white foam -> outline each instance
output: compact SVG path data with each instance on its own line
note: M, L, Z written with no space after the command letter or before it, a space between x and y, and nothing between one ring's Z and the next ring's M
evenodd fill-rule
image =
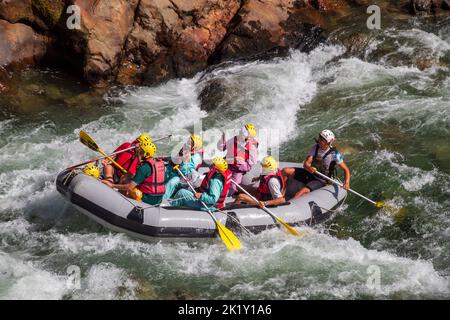
M92 299L99 300L124 299L130 300L135 298L134 291L138 284L133 280L130 277L124 270L111 263L99 263L91 267L87 273L86 277L81 280L81 290L76 290L71 298L78 299L88 300Z
M66 283L66 279L62 277L41 269L31 262L26 262L2 252L0 252L0 299L17 300L38 300L43 299L48 300L61 299L65 293L67 288Z

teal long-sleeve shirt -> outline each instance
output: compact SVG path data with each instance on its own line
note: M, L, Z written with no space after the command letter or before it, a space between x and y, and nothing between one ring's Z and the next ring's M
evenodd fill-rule
M199 200L210 206L215 205L217 201L218 201L223 189L223 181L220 177L216 176L209 181L209 188L207 188L207 191L202 193L202 195Z
M202 163L202 158L200 154L193 154L189 162L182 162L179 166L179 170L185 175L191 174L192 172L196 170L197 166ZM171 163L169 163L166 167L166 171L165 180L166 182L172 178L172 177L180 175L178 173L178 172L173 169Z
M182 162L180 165L180 171L185 175L191 174L192 172L196 170L197 166L202 162L202 158L200 154L194 154L193 156L192 154L190 161L186 163L187 162Z

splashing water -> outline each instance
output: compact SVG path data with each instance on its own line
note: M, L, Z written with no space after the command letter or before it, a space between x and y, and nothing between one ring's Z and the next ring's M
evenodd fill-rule
M335 45L322 46L307 54L294 51L286 58L224 65L189 79L173 80L154 88L131 88L106 96L104 105L97 110L53 108L52 112L40 111L32 117L12 113L0 122L0 299L177 299L181 298L238 299L366 299L448 298L450 269L449 175L450 151L448 140L450 129L450 74L448 66L439 62L450 58L448 29L433 34L416 26L411 30L388 29L366 56L372 58L366 60L345 56L345 48ZM329 221L301 239L289 236L277 230L269 230L253 237L242 237L243 251L229 254L219 241L200 243L145 243L110 232L76 211L58 195L53 184L56 174L64 168L95 156L78 141L78 132L86 129L106 152L145 131L156 137L174 133L176 138L182 136L181 130L192 130L200 120L204 136L215 137L218 128L232 132L250 120L261 132L261 158L267 150L279 148L280 160L302 162L318 131L326 127L332 129L338 137L338 145L352 171L352 188L369 197L409 209L400 222L358 198L349 196L347 205ZM403 65L391 57L397 54L414 56L413 48L428 52L435 58L433 65L423 71L412 65ZM212 83L218 83L223 90L213 106L205 105L199 97ZM81 271L79 289L68 286L68 269L76 265ZM161 141L157 146L162 153L169 153L175 141ZM373 270L379 270L379 286L372 286L369 280ZM380 47L393 55L373 58ZM214 153L214 143L211 137L208 152Z

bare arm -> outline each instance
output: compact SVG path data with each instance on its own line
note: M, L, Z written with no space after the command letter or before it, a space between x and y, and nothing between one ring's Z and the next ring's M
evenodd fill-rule
M345 163L343 162L342 161L339 165L339 167L343 170L345 175L344 180L344 184L343 184L345 189L348 190L350 187L350 182L351 174L349 169Z
M314 168L313 170L311 165L312 163L313 157L308 155L303 164L304 169L308 171L313 174L315 172Z
M132 181L126 184L115 184L111 183L108 181L101 181L105 184L111 187L111 188L115 188L119 190L131 191L132 190L138 185Z
M284 196L281 196L276 199L268 200L269 201L264 201L264 205L266 206L275 205L279 205L285 203L286 201Z

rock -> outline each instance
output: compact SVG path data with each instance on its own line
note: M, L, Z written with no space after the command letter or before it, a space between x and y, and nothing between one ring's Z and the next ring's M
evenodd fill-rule
M57 24L62 14L64 7L64 1L56 0L4 0L0 2L0 18L6 20L11 23L15 23L20 22L36 28L36 29L45 31L50 29Z
M319 27L325 27L327 23L324 14L320 12L317 8L321 7L329 13L334 13L349 14L343 11L350 8L342 1L328 1L326 7L324 2L317 2L315 7L309 2L304 2L288 0L249 0L244 3L235 20L235 26L230 30L230 34L224 42L216 60L221 60L234 59L240 57L249 57L253 55L276 50L283 52L291 47L299 47L302 43L306 44L305 49L311 47L313 42L317 43L318 35L321 33Z
M138 0L119 0L115 1L101 0L92 1L90 0L72 0L67 3L76 5L80 8L81 20L81 26L80 30L74 29L75 30L63 29L67 39L65 45L83 57L84 61L83 71L85 80L92 85L98 87L104 87L109 85L114 79L120 59L125 41L133 25ZM64 18L69 17L65 15Z
M11 74L3 67L0 64L0 93L5 93L9 91L10 89Z
M441 6L442 9L446 10L450 10L450 0L443 0Z
M0 20L0 65L7 69L12 70L20 69L28 65L35 65L45 54L50 40L48 37L37 34L31 27L20 23L10 23L4 20Z
M53 28L59 21L62 15L65 5L64 1L58 0L32 0L31 2L32 6L32 10L36 16L43 20L48 28Z
M442 6L444 1L440 0L410 0L410 10L412 14L418 14L422 12L425 13L433 13L437 10L436 9L441 7Z
M335 11L343 9L346 9L350 6L343 0L309 0L310 3L317 9L324 12Z
M239 0L222 1L218 0L199 0L195 1L169 0L154 1L148 0L141 0L134 25L126 44L125 49L117 79L121 83L139 83L143 81L148 84L153 84L174 77L188 77L204 69L208 64L208 60L227 33L227 26L239 8Z

